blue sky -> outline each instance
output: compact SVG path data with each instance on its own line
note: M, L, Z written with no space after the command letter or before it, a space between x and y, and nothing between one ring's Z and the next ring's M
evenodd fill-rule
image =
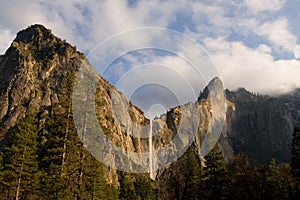
M138 1L132 0L127 1L123 0L80 0L51 1L35 0L2 0L0 11L0 52L4 53L19 30L23 29L32 24L40 23L53 30L53 33L69 42L87 55L96 46L112 35L142 27L162 27L178 31L194 39L206 50L222 77L226 87L233 90L239 87L244 87L249 90L266 94L280 94L300 87L300 0L217 0L213 1L207 0L179 0L175 1L167 0ZM126 67L120 65L121 61L115 67L116 71L136 65L146 64L149 60L137 59L131 63L126 56L120 59L126 60ZM178 57L167 55L159 55L159 62L171 65L178 65ZM136 40L143 39L143 36L136 36ZM147 74L144 76L155 76L155 74ZM114 75L107 73L107 78ZM187 80L189 75L185 74ZM141 75L141 79L146 78Z

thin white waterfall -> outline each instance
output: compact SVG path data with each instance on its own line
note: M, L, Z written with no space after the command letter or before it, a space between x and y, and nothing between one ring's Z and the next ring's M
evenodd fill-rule
M152 153L153 149L152 142L152 121L150 118L150 122L149 137L149 170L150 178L154 180L155 179L153 171L153 158Z

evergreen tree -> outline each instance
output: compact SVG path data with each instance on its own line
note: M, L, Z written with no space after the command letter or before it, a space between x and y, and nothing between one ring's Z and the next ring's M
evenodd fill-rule
M89 176L91 179L90 184L91 182L91 189L89 190L92 195L91 194L91 199L100 200L104 199L109 200L117 200L118 198L118 192L116 188L111 184L108 184L104 177L103 166L101 163L97 162L96 163L97 167L93 175Z
M75 180L77 176L79 179L78 183L74 183L78 186L76 187L80 186L80 192L77 198L78 199L99 199L114 200L118 199L118 192L114 185L112 183L108 183L105 177L104 168L103 164L96 160L92 155L87 152L84 153L86 153L86 157L83 163L85 165L81 166L79 165L77 169L79 169L77 175L70 176L75 178ZM81 176L80 177L80 172L81 168L83 171L83 175L82 180L80 180Z
M200 161L196 154L194 145L191 145L187 152L187 159L185 165L186 171L185 175L186 177L184 185L185 185L183 192L183 199L198 199L200 196L200 174L201 172Z
M295 127L293 134L292 145L292 151L291 149L292 158L291 163L292 173L294 177L294 186L295 190L294 195L295 198L300 196L300 128Z
M134 182L134 177L127 173L122 173L120 176L120 191L119 196L120 200L138 199L138 197L135 189Z
M292 152L292 158L291 165L293 173L296 177L300 178L300 128L297 128L297 126L294 130L292 142L292 149L291 154Z
M248 157L244 154L240 153L241 154L235 155L235 156L229 170L231 182L230 180L229 193L228 195L233 199L238 199L236 200L245 199L253 199L252 188L253 183L251 179L251 174L253 170Z
M222 199L223 196L225 196L227 184L228 184L228 177L227 170L226 166L224 162L224 158L222 154L218 145L217 143L214 147L208 154L205 158L206 160L205 165L207 165L203 168L203 172L201 178L202 182L202 189L203 189L201 198L208 199Z
M291 191L292 179L290 172L290 168L288 164L277 164L275 159L272 159L272 160L269 166L266 174L265 191L266 194L262 194L265 199L290 199L291 195Z
M74 121L72 120L71 103L70 97L71 93L70 83L72 82L72 76L70 76L69 80L64 83L59 94L60 103L53 106L51 114L46 123L43 135L46 141L42 148L44 148L40 155L40 166L43 171L43 178L41 182L43 186L43 192L46 196L47 199L113 199L117 199L117 193L115 188L109 184L107 182L104 177L103 167L84 147L76 131Z
M69 142L68 137L66 130L67 116L64 109L59 106L53 108L52 114L46 123L45 128L43 135L46 139L46 142L43 146L44 151L40 154L40 166L43 172L43 177L41 183L43 191L47 198L56 199L67 198L71 198L72 195L68 192L68 187L70 184L67 179L66 168L67 164L66 159L67 142Z
M149 176L149 174L139 174L135 175L135 183L134 181L135 190L139 199L147 200L151 200L155 199L155 196L153 188L152 181Z
M200 162L195 152L195 148L194 143L179 160L173 163L167 171L163 174L162 179L164 179L162 186L163 190L167 191L167 194L162 194L162 199L175 199L179 200L184 199L197 199L200 195L200 173L201 171Z
M82 150L82 145L77 135L74 123L72 119L71 106L71 95L74 76L72 73L62 84L58 96L60 101L52 106L51 114L50 115L46 122L42 136L46 142L42 145L42 150L40 154L40 167L43 172L43 177L41 183L43 191L46 194L47 198L58 199L78 199L80 195L81 187L79 178L78 167L81 163L80 161L81 157L78 154L78 149Z
M26 117L21 119L20 120L17 125L14 126L6 144L3 148L3 162L1 178L2 198L7 199L37 199L38 183L38 175L37 144L37 118L35 109L29 108L26 114Z

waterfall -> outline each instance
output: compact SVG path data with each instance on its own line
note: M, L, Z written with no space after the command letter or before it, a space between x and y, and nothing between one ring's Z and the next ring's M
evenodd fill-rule
M149 170L150 178L154 180L155 179L154 175L153 166L153 158L152 153L153 149L152 140L152 121L150 118L150 122L149 137Z

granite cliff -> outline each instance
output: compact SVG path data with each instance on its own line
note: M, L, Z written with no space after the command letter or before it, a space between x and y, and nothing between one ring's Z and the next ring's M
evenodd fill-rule
M223 118L226 110L226 120L219 141L221 147L226 160L230 161L234 153L243 152L259 162L268 163L272 157L287 163L290 159L290 150L293 127L300 124L299 119L299 93L290 94L277 98L253 94L244 89L233 92L228 90L223 91L223 84L220 79L214 78L199 96L198 101L173 108L160 118L153 121L152 129L155 134L152 141L152 146L158 149L170 143L175 135L180 132L178 141L183 147L189 140L187 136L194 131L193 128L180 129L181 118L184 114L187 120L198 120L195 143L199 158L203 159L201 151L201 144L204 140L206 133L210 131L212 126ZM59 105L65 98L62 91L66 84L71 91L75 73L79 70L83 63L87 63L88 68L92 68L83 54L79 52L71 45L53 35L51 31L40 25L33 25L24 30L19 32L9 48L0 58L0 141L5 143L5 138L9 135L11 128L22 118L26 117L26 111L29 106L33 106L38 110L39 130L41 137L43 132L47 131L45 124L52 111L54 105ZM150 121L144 116L142 111L127 101L123 95L119 92L104 79L99 76L95 97L95 111L103 131L113 143L127 151L139 153L149 152L149 140L145 138L133 137L134 133L138 132L142 133L147 132ZM192 113L185 112L197 109L199 118L192 119ZM113 182L116 178L114 173L110 173L107 178ZM122 106L118 109L112 109L112 106ZM181 146L172 145L173 150ZM116 167L116 163L112 163L111 167ZM115 157L111 160L123 159ZM161 155L163 159L167 155Z

